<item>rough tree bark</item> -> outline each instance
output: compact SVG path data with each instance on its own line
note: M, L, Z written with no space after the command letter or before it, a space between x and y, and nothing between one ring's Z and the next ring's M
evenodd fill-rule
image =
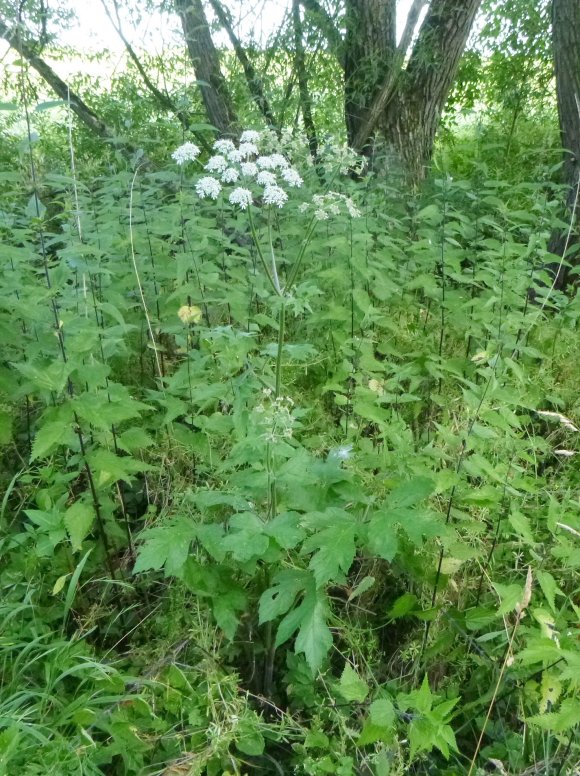
M345 119L349 144L353 145L355 139L366 122L369 112L386 75L391 69L396 48L396 0L346 0L344 62Z
M318 141L312 111L311 99L308 87L308 81L306 71L304 46L303 45L303 34L300 5L299 0L293 0L292 5L292 11L294 34L295 51L294 56L295 70L298 80L300 100L300 108L302 113L305 130L308 140L310 152L314 162L318 163Z
M481 0L433 0L421 27L407 66L399 78L391 100L386 107L383 117L379 118L379 125L391 153L401 161L406 172L415 181L424 177L425 168L431 157L435 137L447 96L453 84L461 56L463 52Z
M224 77L221 71L218 53L214 45L207 20L201 0L174 0L176 10L180 17L183 31L189 54L209 120L222 135L235 134L237 120L230 94Z
M414 0L400 46L396 48L395 37L396 0L346 0L345 38L335 55L344 65L345 91L345 117L349 144L360 152L372 154L375 136L379 135L386 145L390 158L400 164L411 180L420 180L430 159L434 141L444 104L455 77L460 59L481 0L432 0L406 64L405 59L419 15L427 0ZM318 23L330 44L336 48L336 29L331 29L332 20L321 12L317 0L301 0L305 9L311 11L313 23Z
M548 248L551 253L564 257L574 249L569 261L576 268L580 263L578 245L580 241L578 226L580 219L580 11L580 0L553 0L552 15L552 34L559 121L562 145L564 152L563 179L568 187L567 204L567 218L572 228L562 231L556 230L552 235ZM554 277L554 287L560 289L565 287L569 274L569 269L558 262L547 266Z

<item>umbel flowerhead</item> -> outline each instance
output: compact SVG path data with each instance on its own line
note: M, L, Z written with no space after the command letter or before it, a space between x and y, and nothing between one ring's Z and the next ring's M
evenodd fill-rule
M300 188L304 182L299 173L282 153L260 154L261 133L255 130L246 130L241 134L238 146L232 139L217 139L213 145L214 154L205 162L204 169L207 174L199 178L194 187L199 198L217 200L224 188L230 185L234 187L228 195L228 203L241 210L247 210L249 206L258 201L265 205L281 209L287 202L289 197L287 189ZM200 151L193 143L186 143L178 148L172 155L178 165L182 165L187 161L197 159Z

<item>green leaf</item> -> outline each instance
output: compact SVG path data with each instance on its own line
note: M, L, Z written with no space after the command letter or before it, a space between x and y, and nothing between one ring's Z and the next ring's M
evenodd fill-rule
M314 673L318 670L332 645L332 634L327 625L328 607L325 596L319 591L312 591L307 593L301 606L302 616L295 645L295 652L304 654L308 665Z
M70 539L73 551L76 552L82 550L82 543L89 533L92 527L95 517L95 513L93 508L87 504L81 501L77 501L66 510L63 521Z
M368 538L367 542L369 549L372 553L385 560L391 562L397 554L399 547L399 541L397 531L391 514L382 510L378 510L373 515L370 520L368 527Z
M98 473L97 482L99 486L104 486L109 485L120 479L130 484L135 474L145 471L150 471L156 468L132 457L121 457L108 450L102 449L98 449L91 452L86 456L92 469Z
M395 722L395 711L393 703L388 698L382 698L374 701L369 708L370 721L374 724L386 728L392 728Z
M189 517L176 517L170 522L148 529L142 533L140 538L142 542L138 554L133 573L137 573L149 570L158 570L165 567L165 576L179 576L189 555L191 542L196 538L197 528L195 524Z
M262 754L265 748L265 741L261 732L258 728L259 721L256 716L254 721L251 717L244 717L238 728L237 735L239 736L236 741L236 746L239 751L246 755L253 756L258 756Z
M240 618L237 613L244 610L247 604L247 600L245 594L238 587L231 587L229 590L221 591L213 598L212 607L214 616L218 625L223 631L227 638L231 641L234 637L240 622Z
M8 410L0 406L0 445L6 445L10 443L12 439L12 415Z
M233 516L230 520L230 532L222 539L222 547L226 552L230 552L235 560L242 562L261 557L267 550L269 543L268 537L264 533L264 525L258 516L251 513L242 513Z
M55 107L67 107L67 102L63 100L53 100L39 103L34 107L34 112L42 112L51 109Z
M435 484L432 480L422 477L418 477L406 482L405 482L393 489L389 495L387 502L389 508L396 509L414 506L424 500L432 493L435 488Z
M45 456L55 448L66 441L71 436L71 430L70 426L62 421L46 422L40 427L36 434L32 448L30 461L32 461Z
M197 530L197 538L199 542L208 553L219 563L223 561L226 555L226 551L222 543L224 532L223 525L211 523L209 524L198 525Z
M532 716L527 718L527 722L544 730L550 730L557 733L564 732L573 728L580 723L580 703L577 698L567 698L562 703L559 711Z
M264 531L267 535L271 536L283 549L292 549L305 537L305 531L300 524L301 519L301 515L295 512L286 512L278 515L265 526Z
M430 689L427 675L425 674L423 681L419 689L415 694L414 708L423 713L430 711L433 701L433 697Z
M341 696L346 700L350 702L355 702L362 703L368 695L369 689L367 684L356 672L349 663L346 663L342 673L338 687Z
M515 610L517 604L519 604L522 599L523 591L523 586L516 584L505 585L500 583L495 582L492 583L500 598L500 606L497 612L498 615L503 615Z
M534 538L530 528L529 518L522 513L515 509L510 512L508 519L511 525L516 532L518 534L529 544L535 544Z
M274 578L273 585L261 595L259 603L259 620L260 624L271 621L277 617L287 612L294 602L298 594L308 586L311 575L292 569L280 571ZM278 643L283 643L294 631L293 630L288 636Z
M392 737L392 732L391 730L380 725L376 725L369 719L367 719L364 724L361 732L357 740L358 746L363 746L375 743L379 741L384 741L388 742Z
M555 599L556 595L564 595L564 594L557 585L556 581L551 573L546 571L538 570L535 575L540 585L542 591L552 611L555 612L556 608Z
M375 583L375 577L371 576L365 576L356 586L350 594L348 598L348 602L352 601L356 598L363 594L373 587Z
M406 593L396 599L388 613L388 617L392 619L396 619L404 616L415 610L417 607L418 599L414 594Z
M70 362L55 361L53 363L39 367L29 363L18 363L14 364L15 368L36 388L47 391L54 392L58 394L62 393L67 383L68 378L74 366Z
M356 530L356 525L354 517L343 510L332 508L323 513L312 513L304 517L304 523L323 527L304 541L302 548L303 553L315 552L309 563L309 568L313 571L317 587L337 578L340 571L347 573L351 566L356 552L355 540Z

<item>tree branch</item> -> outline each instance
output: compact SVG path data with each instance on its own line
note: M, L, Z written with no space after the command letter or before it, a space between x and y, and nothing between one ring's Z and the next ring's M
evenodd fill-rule
M129 143L120 140L115 130L105 123L58 75L51 66L35 53L34 46L23 41L20 28L10 29L4 20L0 18L0 36L31 65L62 100L67 103L83 124L101 138L113 144L129 156L133 155L138 149ZM142 164L148 167L152 166L150 161L142 157Z
M238 59L243 68L249 90L251 95L269 126L275 126L276 122L269 103L263 89L263 84L261 79L254 67L235 32L228 14L219 0L209 0L210 4L214 11L220 23L226 31Z
M237 120L227 83L221 71L218 53L213 42L207 20L201 0L174 0L175 7L180 17L187 47L209 120L221 134L233 134Z
M311 14L321 32L323 33L336 56L342 68L344 69L345 63L344 40L332 17L320 3L318 0L300 0L300 4Z
M117 34L123 43L128 55L135 65L145 85L159 103L162 108L172 113L177 117L184 129L189 129L191 123L186 113L178 108L169 95L159 90L153 82L146 71L132 46L124 34L121 23L118 4L117 0L113 0L113 4L115 11L115 20L110 11L106 0L101 0L101 3L109 19ZM203 142L205 138L201 137L199 139Z
M397 50L397 55L402 55L403 61L410 47L417 24L420 15L428 0L414 0L408 13L405 25Z

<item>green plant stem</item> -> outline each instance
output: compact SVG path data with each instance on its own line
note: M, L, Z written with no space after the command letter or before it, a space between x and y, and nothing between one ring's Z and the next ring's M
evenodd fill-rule
M260 245L252 214L251 205L248 210L250 228L254 244L259 258L269 283L272 289L277 296L282 296L281 290L277 287L268 267L268 265Z
M286 306L284 302L281 303L278 324L278 336L276 360L275 375L275 398L279 397L281 393L282 381L282 361L285 332L285 316Z
M472 776L476 763L477 757L481 748L483 738L493 710L498 692L502 682L508 662L512 652L514 640L520 624L523 613L523 608L517 612L516 620L509 640L507 649L487 712L476 746L476 748L470 763L470 767L467 776Z
M293 286L307 248L315 228L317 221L315 217L312 217L298 255L291 270L283 290L285 294L289 292Z

